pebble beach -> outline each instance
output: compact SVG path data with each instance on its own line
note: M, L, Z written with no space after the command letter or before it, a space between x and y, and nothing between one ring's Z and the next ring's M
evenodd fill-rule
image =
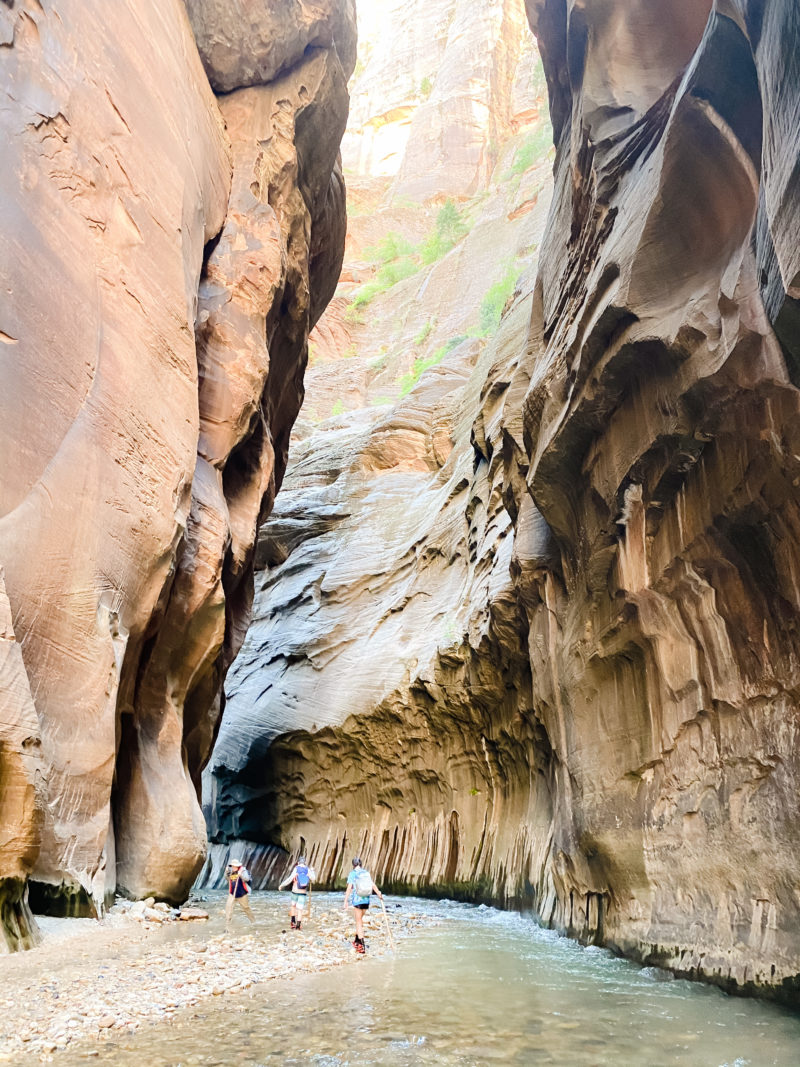
M312 904L312 913L299 932L290 929L287 915L288 895L254 893L252 902L257 924L251 925L238 908L230 934L224 933L224 895L194 903L189 921L182 921L174 911L117 904L101 922L89 919L41 919L43 943L30 952L0 959L0 1063L56 1062L63 1050L83 1048L90 1057L97 1043L121 1041L145 1026L186 1017L196 1007L213 998L237 998L242 1003L265 992L265 984L362 962L351 945L354 929L351 911L343 911L340 894L321 894ZM373 907L366 919L367 959L392 951L382 910ZM388 920L394 942L400 942L421 925L433 921L409 908L389 905Z

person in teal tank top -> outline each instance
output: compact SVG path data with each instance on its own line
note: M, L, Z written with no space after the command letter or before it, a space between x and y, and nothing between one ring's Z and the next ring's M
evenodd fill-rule
M374 883L369 872L364 869L360 858L354 858L352 862L353 869L348 876L344 905L345 909L349 906L353 907L356 927L356 936L353 943L357 953L365 954L364 930L363 925L365 912L369 909L371 896L374 892L382 901L384 896Z

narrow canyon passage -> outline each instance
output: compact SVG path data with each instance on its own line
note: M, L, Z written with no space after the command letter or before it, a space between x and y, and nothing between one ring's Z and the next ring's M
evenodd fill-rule
M547 927L685 975L798 1004L798 647L796 434L800 412L793 359L799 255L797 89L797 8L789 4L664 4L656 20L648 8L548 2L521 4L386 5L383 20L364 18L343 159L350 205L345 263L336 296L312 335L305 404L295 428L282 494L258 535L252 625L226 683L226 708L202 788L211 844L201 883L214 886L229 857L244 854L264 887L274 885L283 860L305 850L326 886L343 880L356 853L390 890L531 909Z
M0 1062L28 1052L46 1062L412 1064L796 1065L800 1060L800 4L784 0L121 0L112 25L100 0L6 0L0 4L0 830L0 978L32 968L26 1012L41 994L53 1018L25 1042L9 1025ZM397 911L420 909L393 954L374 893L365 951L340 902L357 857ZM93 922L87 940L114 945L107 975L58 962L74 1014L60 1016L61 978L33 980L54 956L53 923ZM286 928L276 890L303 855L324 912L302 930ZM163 960L214 960L196 993L135 985ZM252 936L224 931L223 894L249 885L259 926ZM98 1014L91 997L113 975L142 994L118 1005ZM241 955L250 972L234 989L209 977Z

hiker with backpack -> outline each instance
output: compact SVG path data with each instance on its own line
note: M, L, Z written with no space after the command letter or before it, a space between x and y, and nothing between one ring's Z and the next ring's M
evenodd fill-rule
M248 898L250 891L250 875L246 868L237 860L231 860L227 867L225 872L228 883L228 893L225 911L225 927L226 933L230 932L235 904L238 902L252 925L255 921Z
M348 877L344 905L345 909L350 905L354 911L356 930L354 945L357 954L364 954L366 950L364 939L364 930L363 925L365 912L369 909L371 896L374 892L383 902L383 895L379 889L374 883L370 874L363 866L360 858L353 858L352 863L353 868Z
M291 884L292 901L289 912L292 929L300 930L306 903L310 897L312 883L316 876L314 870L307 865L305 857L301 856L290 874L279 886L279 891Z

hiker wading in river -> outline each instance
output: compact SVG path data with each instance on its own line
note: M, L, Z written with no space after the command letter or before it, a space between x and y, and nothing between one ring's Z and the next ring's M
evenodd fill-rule
M250 874L238 860L232 860L226 869L226 877L228 881L228 894L225 911L226 923L226 933L230 932L231 924L235 905L238 901L248 918L251 924L255 923L248 896L250 892Z
M360 858L353 858L352 863L353 869L349 875L347 889L345 896L344 907L352 906L354 911L356 930L356 937L353 943L357 953L365 954L364 931L363 925L364 916L370 905L370 899L373 892L383 901L383 895L379 889L374 883L369 872L363 868Z
M315 878L315 871L307 866L305 857L301 856L290 874L279 886L279 890L282 890L291 883L292 898L289 912L292 929L300 929L306 904L310 897L312 883Z

